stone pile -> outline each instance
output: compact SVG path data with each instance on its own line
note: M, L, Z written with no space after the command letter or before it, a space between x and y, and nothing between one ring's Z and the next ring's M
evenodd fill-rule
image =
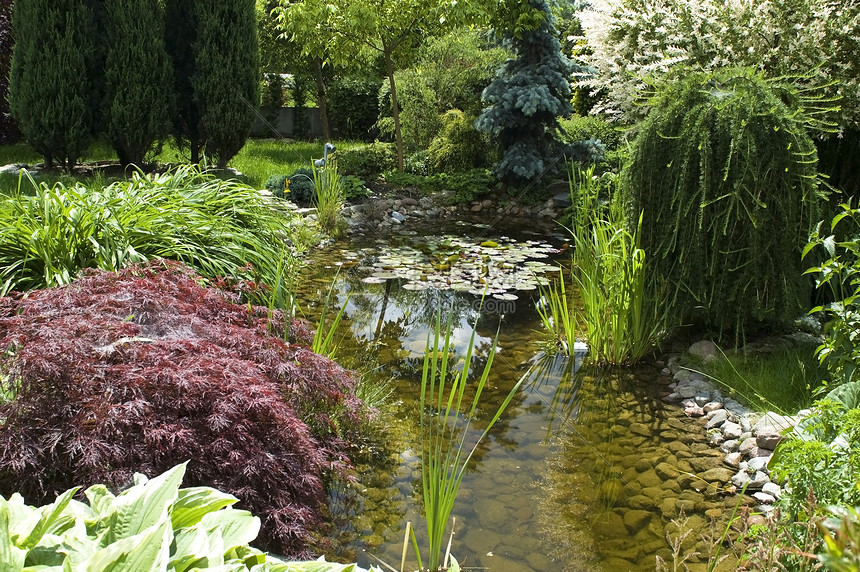
M709 443L724 454L723 464L736 472L729 481L736 491L744 491L758 502L758 509L766 514L773 510L773 505L783 492L780 485L772 481L767 467L775 448L783 438L783 432L792 427L808 412L803 410L794 416L785 416L773 412L761 413L753 412L737 401L724 396L720 390L700 372L683 367L678 356L669 359L664 373L673 377L673 381L668 387L673 391L664 398L667 402L681 404L687 417L703 419ZM692 355L706 361L715 358L719 350L712 342L702 341L692 345L688 351Z

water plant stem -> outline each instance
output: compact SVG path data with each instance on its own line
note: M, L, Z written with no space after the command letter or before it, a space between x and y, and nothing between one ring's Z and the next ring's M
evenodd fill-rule
M519 389L522 379L515 384L471 448L467 446L471 421L477 409L491 369L498 339L494 340L488 352L486 363L474 388L475 394L466 413L461 412L474 351L476 322L459 369L450 372L452 317L448 316L443 335L441 312L437 312L433 331L428 335L422 372L420 403L420 425L422 437L422 487L428 536L428 571L439 571L444 534L457 494L470 461L479 444L489 433ZM450 376L452 381L446 389L446 382ZM416 548L420 568L420 557ZM456 560L452 560L452 569Z

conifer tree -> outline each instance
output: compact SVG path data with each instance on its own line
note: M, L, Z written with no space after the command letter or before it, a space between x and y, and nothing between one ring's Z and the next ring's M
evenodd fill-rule
M105 2L108 19L108 38L105 65L106 100L105 104L107 137L116 151L122 165L141 164L155 142L167 136L169 129L171 67L164 44L163 22L158 0L109 0Z
M194 72L192 78L193 103L198 108L200 133L205 140L206 152L217 159L218 168L225 168L228 162L244 145L256 116L260 95L260 62L255 5L255 0L193 0L196 24L196 39L193 47L194 59Z
M13 39L11 25L13 0L0 0L0 144L14 139L16 130L14 124L9 115L9 109L7 97L9 72L11 61L13 45Z
M195 70L195 59L193 49L197 34L197 26L193 3L188 0L165 0L165 45L173 65L173 82L172 133L181 149L187 142L190 152L190 162L199 164L201 151L203 144L199 128L199 110L194 101L192 82Z
M13 33L16 40L10 74L9 97L10 109L28 142L45 157L45 166L51 168L54 159L59 159L65 168L72 169L80 156L94 139L99 103L98 91L99 81L93 74L95 67L90 64L99 59L96 41L95 20L92 8L85 0L17 0L13 13Z
M484 110L476 122L476 128L497 138L502 150L502 156L495 168L496 175L505 183L519 186L541 176L546 166L546 161L560 150L560 132L559 117L569 117L571 113L569 77L573 66L562 53L550 6L546 0L529 0L524 6L532 13L525 18L536 22L528 27L506 31L517 57L507 61L498 75L484 91L482 97L491 106ZM518 17L518 25L524 20Z

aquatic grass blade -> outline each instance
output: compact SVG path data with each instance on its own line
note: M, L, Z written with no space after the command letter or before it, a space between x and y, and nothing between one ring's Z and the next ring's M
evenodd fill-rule
M475 394L467 412L461 412L474 350L477 321L474 326L460 367L451 373L451 381L448 385L452 329L452 314L448 318L443 336L441 310L436 316L433 331L428 334L422 371L420 402L420 425L422 437L422 487L428 536L428 570L435 571L439 569L445 530L460 486L477 447L489 433L519 389L522 379L515 384L484 430L471 447L467 443L471 422L487 383L497 345L498 332L489 350L488 357L475 388ZM461 424L461 414L466 420Z

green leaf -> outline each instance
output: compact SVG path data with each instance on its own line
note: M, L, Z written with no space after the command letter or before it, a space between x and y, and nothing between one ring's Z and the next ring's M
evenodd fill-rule
M260 527L260 520L249 512L244 510L225 509L217 512L206 514L199 525L209 531L217 531L222 535L224 548L223 553L235 547L249 544L257 537Z
M832 399L845 405L846 409L854 409L860 407L860 382L855 381L843 384L834 389L827 394L824 398Z
M161 572L167 569L172 533L169 521L165 519L158 524L138 534L121 539L100 550L85 562L81 568L89 572Z
M107 540L115 541L134 536L164 520L168 520L169 510L178 497L178 490L184 474L187 463L183 463L146 482L141 482L123 492L114 499L113 507L114 511L111 518L111 533Z
M17 544L21 547L27 549L33 548L47 531L51 528L69 504L69 503L80 488L76 487L65 492L56 499L54 503L40 509L41 513L40 517L22 539L21 537L25 532L20 527L15 531L18 536Z
M10 511L6 500L0 497L0 568L5 571L14 572L22 570L27 553L28 552L19 548L13 544L9 531L10 527Z
M190 527L198 523L207 514L230 506L238 501L236 497L209 487L191 487L180 490L171 515L174 530Z

